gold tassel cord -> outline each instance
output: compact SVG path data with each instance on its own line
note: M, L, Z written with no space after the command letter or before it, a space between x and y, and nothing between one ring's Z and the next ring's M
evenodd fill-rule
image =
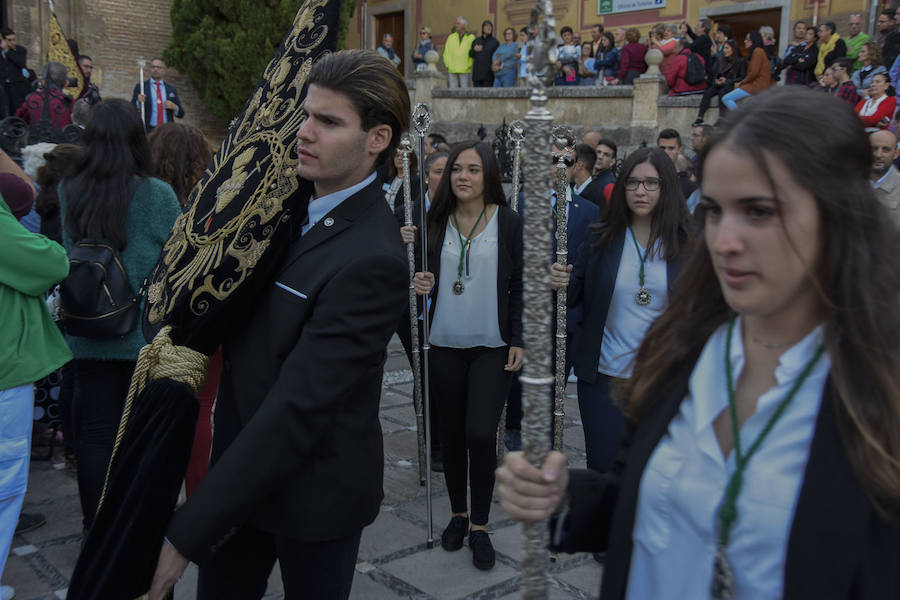
M187 385L195 395L201 390L206 378L210 357L188 347L174 345L170 337L171 326L165 326L154 338L152 342L141 349L132 378L120 421L99 504L98 511L103 504L109 483L109 475L128 425L130 414L135 400L143 391L149 382L165 378Z

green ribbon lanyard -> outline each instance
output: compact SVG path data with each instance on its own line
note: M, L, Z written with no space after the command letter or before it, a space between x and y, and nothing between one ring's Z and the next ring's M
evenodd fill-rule
M729 326L726 343L725 362L727 381L729 409L736 459L736 468L728 482L722 504L718 510L720 548L728 547L731 530L738 516L736 506L743 482L743 475L749 462L799 390L824 352L824 346L821 342L814 354L806 364L791 388L781 401L761 432L753 442L745 454L741 446L736 403L734 397L733 369L731 362L731 341L737 317L733 317Z
M458 281L462 279L464 267L465 266L466 276L469 276L469 252L473 235L475 231L486 211L487 205L485 204L478 218L472 228L468 236L466 237L464 242L462 237L457 219L456 212L453 213L453 218L459 241L461 247L460 254L460 260L458 268Z
M647 255L649 251L649 247L644 252L642 256L640 248L634 233L630 226L628 228L633 240L640 263L639 280L640 288L644 290L645 284L645 264Z

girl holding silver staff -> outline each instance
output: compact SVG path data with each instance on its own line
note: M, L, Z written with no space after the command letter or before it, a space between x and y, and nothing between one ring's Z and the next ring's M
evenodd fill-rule
M790 87L768 91L751 100L717 129L703 156L703 199L696 214L704 230L685 256L685 267L667 310L651 327L637 355L633 375L622 390L630 423L615 467L609 474L566 470L564 457L556 452L537 468L512 453L498 473L503 509L528 523L560 511L565 515L551 524L556 546L565 551L609 550L600 599L669 599L893 598L900 586L896 561L900 553L900 457L898 453L900 378L895 359L900 353L900 270L880 258L900 252L900 234L871 190L869 143L852 111L813 92ZM791 169L797 156L810 157L808 170ZM829 122L829 136L816 135Z
M624 425L622 414L612 401L610 387L615 380L624 380L630 377L632 360L649 326L666 308L670 291L676 279L688 233L689 216L672 161L659 149L642 148L629 155L613 190L605 218L591 226L592 236L583 243L574 265L553 264L552 288L559 289L568 286L568 305L581 312L581 332L575 344L573 364L578 381L578 399L583 424L588 468L603 472L610 468L615 457Z
M506 206L496 159L490 146L475 141L458 144L450 155L427 216L429 272L417 272L413 281L418 294L430 296L431 386L438 410L446 484L451 502L452 517L440 540L445 551L460 550L470 522L466 490L467 473L471 491L471 529L468 541L476 568L487 569L494 567L494 551L486 530L493 491L496 462L495 435L512 373L522 367L522 230L519 216Z

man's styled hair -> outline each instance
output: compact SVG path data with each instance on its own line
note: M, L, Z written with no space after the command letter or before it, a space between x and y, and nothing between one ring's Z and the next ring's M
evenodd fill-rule
M83 55L79 55L77 60L78 60L79 63L84 60L89 60L93 63L93 59L88 55L82 54Z
M392 34L388 33L384 33L382 37L382 41L383 41L389 38L393 38Z
M581 161L588 173L592 170L597 158L596 150L587 144L577 144L574 149L575 157L575 161Z
M594 24L592 27L592 29L597 29L598 31L598 33L604 33L604 26L601 24Z
M830 21L826 21L821 24L821 26L827 29L830 33L834 33L836 30L836 25L834 22Z
M733 31L730 25L725 23L717 24L717 30L724 35L726 39L733 39Z
M0 28L0 36L4 37L4 38L10 35L14 35L16 33L11 28L7 27L2 27L4 28Z
M618 148L616 143L609 139L604 138L604 139L597 143L598 147L602 145L606 146L612 150L613 154L613 158L617 158L617 152Z
M163 68L167 68L165 61L160 57L154 57L152 58L151 58L150 62L151 66L154 61L158 61L163 64L162 65Z
M560 34L561 36L566 33L574 33L572 28L568 26L565 26L560 29Z
M398 146L401 134L409 129L411 113L409 95L404 78L389 60L370 50L345 50L322 56L312 67L307 83L316 85L344 95L351 103L360 117L363 131L368 131L376 125L385 124L391 126L392 134L389 146L381 153L376 161L376 166L382 165Z
M700 18L698 24L705 29L704 33L709 33L712 28L712 21L708 18Z
M679 147L683 146L682 142L681 137L677 130L670 128L661 130L659 134L657 139L657 143L663 139L676 139L677 143Z

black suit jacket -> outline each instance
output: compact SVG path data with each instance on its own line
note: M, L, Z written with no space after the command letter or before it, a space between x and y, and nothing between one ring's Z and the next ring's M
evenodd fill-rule
M522 289L523 249L523 234L522 221L516 212L506 206L498 206L498 274L497 278L498 294L498 320L502 339L510 346L524 347L522 336L522 314L523 304ZM433 321L438 302L437 292L440 280L441 256L446 229L441 230L435 252L428 251L428 269L434 274L435 280L429 314L429 322Z
M598 364L602 345L603 333L616 282L620 262L625 242L625 233L623 232L613 239L608 249L593 247L594 239L589 239L584 242L574 268L568 290L567 303L568 307L580 307L582 311L582 320L580 328L583 333L579 338L573 363L576 376L591 383L596 381ZM681 264L681 256L676 260L667 262L667 284L671 294Z
M173 122L175 118L183 118L185 113L177 93L177 89L172 85L167 82L163 81L163 84L166 100L170 100L178 106L178 110L166 109L166 122ZM143 82L143 93L145 96L144 106L146 123L146 129L149 133L156 125L150 122L152 113L152 99L150 89L151 80L149 79ZM134 85L132 103L140 109L140 105L138 101L138 97L141 92L138 85Z
M784 574L784 599L789 600L861 600L900 598L900 526L882 521L863 491L848 459L836 422L837 393L829 381L826 385L789 534ZM653 410L638 425L628 424L618 459L611 472L605 475L590 471L572 471L569 487L571 502L564 535L558 549L567 552L608 550L600 598L604 600L619 600L625 597L633 548L632 537L641 478L651 455L668 429L688 391L689 371L664 393Z
M396 329L406 302L409 280L405 254L392 216L377 181L344 201L291 245L271 284L256 300L254 313L223 345L224 366L217 400L211 470L190 498L174 515L167 532L167 537L184 556L200 564L244 523L288 538L311 541L337 539L357 533L376 518L383 495L383 445L378 413L387 342Z

